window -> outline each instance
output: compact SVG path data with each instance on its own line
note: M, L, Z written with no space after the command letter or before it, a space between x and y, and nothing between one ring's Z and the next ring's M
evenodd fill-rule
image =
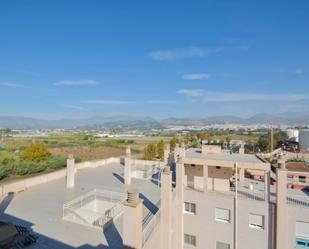
M301 238L296 238L296 248L302 248L309 249L309 240L308 240Z
M249 214L249 227L257 229L263 229L264 227L264 216L262 215L253 214Z
M187 202L185 202L185 213L196 214L196 204Z
M306 177L304 176L299 176L299 182L302 183L306 183Z
M295 242L295 246L296 248L309 249L309 222L297 221L296 222L295 227L296 237Z
M216 221L218 221L228 223L230 222L230 211L229 209L217 208L215 210L215 217Z
M184 234L184 243L188 245L196 246L196 236L191 235L187 234Z
M217 241L216 244L216 249L230 249L230 245L226 243L220 242Z

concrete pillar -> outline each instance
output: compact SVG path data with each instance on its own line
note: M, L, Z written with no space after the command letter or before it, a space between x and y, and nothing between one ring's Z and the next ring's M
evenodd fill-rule
M286 168L285 159L282 157L281 156L278 160L278 167L281 169L285 170Z
M169 158L170 152L170 148L169 144L166 144L164 150L164 161L165 165L169 165Z
M174 154L174 161L177 163L179 157L179 153L180 149L179 144L177 144L175 145Z
M179 157L183 158L181 159L185 158L185 153L186 151L185 144L186 143L182 142L180 147L179 150Z
M181 157L180 157L176 165L176 215L175 230L174 228L175 233L175 237L174 239L176 243L176 249L183 249L184 243L184 219L183 215L184 197L184 164Z
M240 168L239 171L239 180L240 182L244 182L245 178L245 169L244 168Z
M163 172L161 176L161 208L160 229L161 235L160 239L161 245L161 249L171 249L172 247L172 193L172 174L169 168L165 167Z
M129 145L126 149L126 154L124 162L125 166L124 164L124 180L125 184L131 184L131 166L132 162L131 155L131 150Z
M287 237L287 224L286 220L287 212L287 173L286 169L282 169L278 168L277 171L277 180L276 189L277 193L276 214L276 249L288 249Z
M139 192L133 189L128 191L128 198L124 204L123 223L123 245L125 249L142 249L142 233L143 211L143 201L139 197Z
M265 196L265 200L268 204L270 201L270 183L271 185L270 178L270 171L265 171L264 174L264 186Z
M69 155L69 156L67 160L66 177L66 187L69 188L74 188L75 182L75 160L73 156L74 155Z
M239 149L239 154L245 154L245 152L244 143L242 143L240 148Z
M131 157L131 150L130 146L127 146L126 149L126 157Z
M205 192L208 188L208 165L203 165L203 169L204 183L204 190Z

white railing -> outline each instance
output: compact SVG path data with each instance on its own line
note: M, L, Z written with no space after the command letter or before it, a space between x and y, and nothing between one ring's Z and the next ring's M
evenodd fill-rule
M238 197L241 198L250 199L258 201L265 201L265 193L264 191L256 190L252 190L244 188L238 188L237 193L238 193ZM230 190L233 192L235 192L235 187L231 187Z
M63 205L63 219L69 221L85 225L102 228L106 224L111 220L119 216L123 211L123 207L122 203L126 198L126 194L124 193L107 190L101 190L95 189L73 200L68 202ZM102 201L111 203L115 203L112 207L105 210L97 211L96 208L98 201Z
M104 215L98 218L94 221L93 220L92 225L100 228L104 226L106 224L113 219L114 219L123 213L123 205L120 203L110 209L106 211Z

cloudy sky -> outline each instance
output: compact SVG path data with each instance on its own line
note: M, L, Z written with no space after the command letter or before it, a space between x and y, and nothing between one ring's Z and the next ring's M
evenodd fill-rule
M85 117L95 115L134 115L160 118L169 117L203 117L213 115L233 115L248 116L262 112L273 113L309 110L309 2L305 0L289 1L197 1L104 1L100 0L32 1L2 0L0 6L0 115L18 115L49 118L70 117Z

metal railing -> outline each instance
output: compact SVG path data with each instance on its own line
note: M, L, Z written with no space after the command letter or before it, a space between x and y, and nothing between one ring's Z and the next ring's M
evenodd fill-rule
M156 214L149 217L145 223L143 221L143 224L142 241L143 247L153 232L155 228L160 221L160 210L158 210Z
M241 198L250 199L258 201L265 201L265 194L267 194L263 191L257 190L252 190L244 188L238 188L237 193L238 193L238 197ZM230 187L230 191L235 192L235 187Z
M291 205L299 206L304 207L309 207L309 196L304 196L294 195L288 194L287 197L287 203Z

